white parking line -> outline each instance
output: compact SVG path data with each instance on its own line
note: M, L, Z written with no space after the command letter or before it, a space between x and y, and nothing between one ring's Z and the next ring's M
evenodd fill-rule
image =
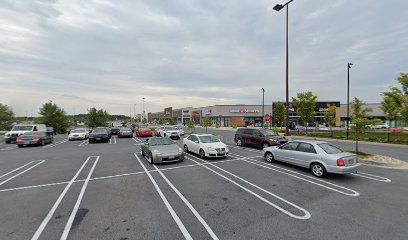
M138 143L142 143L143 141L140 139L136 137L134 137L133 140Z
M86 160L74 176L69 182L60 195L49 212L48 213L46 217L45 217L40 225L31 239L32 240L37 240L40 236L48 223L52 217L62 200L72 185L91 157L88 157Z
M293 218L304 220L308 219L312 216L311 215L308 211L285 199L256 185L238 176L219 167L211 163L208 164L238 179L254 187L263 192L268 194L293 207L303 212L305 214L302 216L296 215L286 210L274 203L273 203L259 195L247 188L241 185L229 178L225 176L203 164L196 161L191 158L187 158L189 159L196 163L201 165L211 171L223 178L227 180L256 197L264 202L280 211L289 216ZM194 156L189 154L189 156L196 158L196 159L205 162L207 162Z
M180 192L168 179L162 172L161 170L157 168L157 166L153 164L153 166L155 169L162 177L173 190L182 200L188 207L192 212L194 215L204 227L212 238L213 239L219 239L210 227L196 210L190 203Z
M112 144L112 139L109 139L109 144Z
M0 190L0 192L6 192L20 190L30 189L44 187L66 184L70 183L68 182L70 181L67 181L63 182L58 182L46 184L37 185L33 185L29 186L12 188L4 189ZM90 181L106 179L121 177L134 175L143 174L146 172L144 171L138 171L140 172L135 172L120 174L107 176L92 178L91 177ZM174 167L162 168L159 170L164 171L178 169L183 168L187 168L192 167L201 166L201 164L192 164L188 165ZM219 162L214 162L211 164L216 164L224 162L237 161L241 159L228 159L227 160L217 161ZM86 181L82 179L83 180L75 180L74 183ZM255 157L249 157L246 159L250 159L254 158L259 157L261 156L257 156ZM156 170L149 170L149 172L156 172ZM203 163L203 165L206 165L211 163Z
M117 143L115 135L113 138L114 140L114 144L118 144Z
M65 227L61 237L60 240L66 240L70 231L75 217L78 210L84 194L87 187L88 183L95 168L99 160L99 155L94 162L94 163L83 185L77 200Z
M391 182L391 180L387 178L375 175L362 172L358 172L356 173L351 173L352 175L361 177L377 181L384 182Z
M51 148L59 145L63 143L67 142L67 139L63 139L65 140L62 140L58 142L48 145L41 147L44 148Z
M137 155L138 154L134 153L135 156L139 162L153 184L156 190L157 191L168 210L178 226L183 235L185 239L191 240L193 239L176 213L166 198L154 179L144 165Z
M89 142L89 140L86 140L84 141L77 146L83 146L88 144Z
M241 147L233 145L228 145L229 147L241 150L249 151L251 152L262 153L262 150L255 149L243 147Z
M16 171L20 170L20 169L25 167L29 165L34 162L40 161L42 160L37 160L33 161L30 161L30 162L19 167L0 176L0 179Z
M44 162L46 161L44 160L40 160L39 162L32 166L28 168L23 171L19 172L19 173L12 176L5 180L0 183L0 186L15 178L20 175L30 170L43 163ZM36 161L31 161L34 162ZM7 173L6 175L8 175Z
M19 148L16 146L11 146L9 147L5 147L7 148L0 149L0 151L4 151L13 150Z

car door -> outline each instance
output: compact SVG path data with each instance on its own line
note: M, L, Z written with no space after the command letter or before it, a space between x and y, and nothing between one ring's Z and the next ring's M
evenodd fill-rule
M275 153L276 156L275 156L277 160L283 161L296 164L297 162L296 157L295 153L296 155L297 148L299 144L298 142L289 142L276 150Z
M150 142L148 138L146 141L144 141L143 145L141 145L142 150L147 157L150 153L150 149L149 151Z
M294 158L297 162L296 166L297 165L305 167L308 167L312 161L316 159L317 155L316 151L313 145L309 143L304 143L302 142L301 144L300 142L296 152L292 153L294 154Z
M251 131L251 140L252 146L257 147L262 147L262 137L261 137L262 135L260 131L255 129Z
M246 145L251 146L252 144L252 130L250 129L244 129L243 131L242 138L242 142Z
M193 152L198 154L199 153L200 145L199 140L197 136L193 135L193 138L191 142L192 150Z
M187 146L188 150L192 152L196 152L195 149L195 144L194 140L195 141L194 139L197 137L195 135L191 135L186 139L185 143Z

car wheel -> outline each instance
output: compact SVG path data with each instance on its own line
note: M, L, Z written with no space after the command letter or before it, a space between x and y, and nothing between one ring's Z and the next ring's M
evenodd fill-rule
M154 164L153 157L151 153L149 155L149 160L150 164Z
M200 158L204 159L205 157L205 153L203 149L200 149L199 154Z
M41 146L44 146L45 145L45 141L42 139L40 143Z
M264 158L265 156L265 160L270 163L271 163L275 161L273 154L270 152L266 152Z
M262 148L263 146L263 149L268 147L271 146L267 143L263 143Z
M325 168L322 164L318 163L313 163L311 166L311 171L314 176L319 177L324 177L327 173L326 169Z
M237 141L237 146L242 146L242 141L243 140L239 139Z
M187 154L189 151L187 145L185 143L184 148L184 150Z
M70 141L72 141L72 139L67 139Z
M16 146L18 146L18 148L22 148L24 146L20 144Z

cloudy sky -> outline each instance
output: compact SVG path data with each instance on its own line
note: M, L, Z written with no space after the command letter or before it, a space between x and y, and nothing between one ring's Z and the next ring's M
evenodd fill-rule
M112 114L129 114L135 103L137 113L142 110L142 97L146 97L146 111L158 111L166 107L205 106L215 104L262 104L261 87L266 89L265 102L285 100L285 11L277 12L271 8L281 0L219 0L215 1L195 0L15 0L1 0L0 5L0 102L11 105L18 116L36 114L41 104L51 99L70 113L85 113L87 108L94 107L107 109ZM395 83L394 79L401 72L408 72L408 0L375 1L371 0L294 0L289 7L290 55L290 95L305 91L312 91L321 100L338 100L344 103L346 99L347 61L354 63L351 73L351 97L357 96L368 102L380 102L380 93Z

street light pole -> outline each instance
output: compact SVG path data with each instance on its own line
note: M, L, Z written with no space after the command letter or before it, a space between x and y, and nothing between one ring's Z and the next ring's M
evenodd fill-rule
M143 123L145 120L145 97L141 98L143 99Z
M289 38L288 31L288 16L289 12L288 9L289 3L290 3L294 0L291 0L286 3L282 5L283 4L278 4L273 7L274 10L279 11L285 7L286 5L286 108L285 127L285 132L286 136L289 136L289 81L288 77L289 69L289 61L288 42L288 36Z
M265 89L263 88L261 88L263 94L262 103L262 125L261 123L263 129L264 127L264 97Z
M350 79L350 69L353 64L352 63L348 63L347 66L347 121L346 119L347 131L346 137L348 140L349 136L349 107L350 99L349 101L350 89L349 85Z

